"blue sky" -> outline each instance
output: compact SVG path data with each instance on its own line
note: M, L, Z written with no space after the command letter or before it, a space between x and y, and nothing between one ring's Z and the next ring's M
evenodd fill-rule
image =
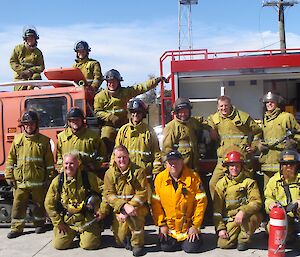
M73 49L74 43L79 40L86 40L90 45L92 49L90 57L100 61L103 72L112 68L118 69L124 79L123 85L127 86L146 80L149 75L159 76L159 59L165 50L178 49L178 0L93 0L85 1L81 0L17 1L5 1L1 4L0 29L0 49L1 53L0 72L0 82L6 82L12 80L12 72L8 64L10 55L15 45L22 42L22 30L25 25L35 25L40 36L39 47L44 55L46 68L63 67L69 67L73 64L75 55ZM193 48L206 48L210 51L249 50L266 48L273 49L279 47L278 38L277 10L271 7L262 7L262 1L258 0L199 0L199 4L192 7ZM300 47L299 15L300 3L286 10L285 15L287 47L292 48Z

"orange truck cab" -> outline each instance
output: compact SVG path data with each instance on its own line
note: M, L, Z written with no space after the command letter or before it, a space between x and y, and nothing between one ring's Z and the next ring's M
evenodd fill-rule
M87 86L83 75L79 69L75 68L60 68L56 69L46 70L44 73L46 77L51 78L51 80L29 81L22 81L0 84L0 88L4 89L18 84L25 85L35 86L35 90L12 91L0 92L0 183L4 180L5 162L15 135L21 132L21 127L19 127L19 120L24 111L28 109L32 109L36 110L40 118L40 132L45 135L51 138L51 145L55 157L57 136L65 127L66 121L66 114L69 109L74 106L82 108L87 117L87 124L97 122L97 118L93 117L93 106L94 90ZM96 125L98 129L100 128Z

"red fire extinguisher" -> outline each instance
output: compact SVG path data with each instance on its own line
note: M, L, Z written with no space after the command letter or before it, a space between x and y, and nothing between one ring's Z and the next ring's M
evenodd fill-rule
M287 216L285 211L283 207L281 206L275 206L275 207L271 209L269 216L270 216L269 229L268 251L268 257L284 257L285 255L285 246L287 234Z

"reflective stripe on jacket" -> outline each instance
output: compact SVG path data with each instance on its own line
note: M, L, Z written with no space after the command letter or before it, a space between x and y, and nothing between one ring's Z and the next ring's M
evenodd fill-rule
M262 202L259 190L256 181L250 178L247 178L243 171L236 177L232 177L227 174L222 178L217 183L215 191L213 204L214 208L214 224L217 232L218 231L227 229L225 223L231 220L233 221L235 216L239 211L243 211L246 217L259 212L262 206Z
M163 170L163 166L161 158L161 152L159 147L159 143L156 135L153 129L149 126L143 122L139 123L138 125L134 125L130 122L120 128L117 135L115 142L115 146L124 145L128 149L130 156L130 161L145 169L147 175L156 174ZM114 155L112 155L112 160L113 162Z
M77 134L72 133L71 128L66 128L65 130L58 134L57 149L57 164L62 166L63 159L63 155L67 153L73 152L77 152L80 154L80 158L82 158L83 165L86 167L88 163L93 163L95 166L100 168L100 163L107 160L107 156L106 147L99 134L91 129L89 128L81 128Z
M74 64L73 65L74 68L79 68L83 74L87 81L89 85L90 85L97 90L99 88L103 81L103 77L101 69L101 66L99 62L93 59L87 57L82 60L80 59L76 59Z
M269 182L267 183L266 188L264 193L265 197L265 209L268 214L270 212L269 208L270 204L276 201L278 201L281 205L285 207L288 205L286 193L285 193L283 185L283 179L281 176L280 172L277 172L274 176L270 178ZM300 175L299 173L294 181L287 181L288 187L291 194L291 199L294 204L297 200L300 200ZM287 214L292 217L294 216L292 212L288 212Z
M266 113L264 118L264 122L262 128L262 138L267 144L271 144L281 139L286 135L287 129L295 129L300 132L300 126L297 122L295 118L292 114L285 112L281 112L280 108L276 108L271 114ZM281 151L285 149L284 143L281 143L274 147L273 147L265 154L259 159L262 164L261 171L273 171L274 173L279 171L279 159ZM300 135L295 135L294 139L300 142Z
M201 180L198 175L186 166L184 166L182 174L178 181L178 187L176 191L173 186L171 177L170 177L168 168L158 174L155 180L155 191L152 197L152 208L154 221L157 226L162 226L167 225L170 231L170 235L180 241L187 239L187 230L192 226L199 230L202 224L207 203L207 197L203 189Z
M46 136L39 133L30 137L25 136L24 132L19 134L15 135L10 151L7 158L6 165L6 178L14 178L17 182L18 187L23 188L28 188L37 186L41 186L45 183L49 176L54 170L54 160L50 144L50 139Z
M121 172L114 163L110 168L106 171L104 179L104 196L108 203L113 209L114 213L120 213L122 208L125 203L127 203L135 207L138 207L137 212L146 212L147 210L144 204L147 200L147 182L146 175L145 171L134 164L130 164L128 168L125 172L121 173Z
M228 117L223 117L217 112L213 114L208 117L208 125L209 125L218 132L220 139L219 146L217 152L218 158L223 159L226 154L227 149L233 146L237 148L245 155L247 154L246 148L248 145L248 136L253 136L259 134L261 131L261 129L257 123L250 117L248 113L238 110L234 106L232 112Z
M39 74L43 72L45 68L44 59L41 50L36 47L32 49L26 47L25 44L18 44L14 49L12 54L10 58L10 65L14 72L14 76L15 80L21 80L23 79L19 76L21 72L29 69L34 72L32 73L37 73Z
M136 96L144 93L148 91L156 86L155 79L151 79L143 83L135 85L131 87L120 87L118 91L115 95L111 96L108 91L108 89L103 90L96 94L94 101L94 110L97 116L103 120L105 124L105 126L109 126L113 127L113 125L109 119L111 115L117 115L120 119L120 127L128 122L127 113L127 102L132 98Z
M172 150L178 150L183 156L185 164L192 169L199 171L199 161L200 157L199 142L200 135L202 131L206 125L203 124L196 119L192 117L187 121L183 122L175 117L174 119L168 123L164 129L163 134L164 134L163 139L163 151L165 155Z

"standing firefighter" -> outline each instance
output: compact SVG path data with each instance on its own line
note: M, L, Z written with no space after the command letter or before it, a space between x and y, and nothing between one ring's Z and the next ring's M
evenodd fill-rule
M79 41L75 43L74 50L76 53L76 57L75 62L73 65L74 68L79 68L83 74L87 81L90 86L96 91L98 90L100 86L103 81L103 75L102 77L101 67L99 62L93 59L89 58L89 54L91 50L91 49L86 41Z
M228 96L220 96L217 102L217 106L218 112L209 116L208 119L208 123L213 129L214 137L218 140L219 146L217 150L218 161L209 184L211 196L213 198L215 187L218 181L224 176L226 169L223 165L224 157L228 151L232 151L236 149L244 156L248 157L248 154L251 154L253 150L252 144L252 140L254 136L260 133L261 129L257 123L250 117L248 113L241 111L237 109L232 105L231 100ZM252 167L248 165L247 170L250 171Z
M94 174L87 171L82 171L79 160L76 153L69 153L64 155L63 160L64 172L60 173L52 182L47 193L45 201L45 207L53 225L53 245L55 249L63 250L72 247L74 239L79 232L80 236L80 247L84 249L91 250L98 249L101 244L101 227L99 221L104 218L108 211L106 203L101 201L102 197L101 195L103 188L103 181Z
M107 147L108 154L110 155L115 144L115 139L119 128L128 122L127 113L126 107L127 103L131 98L144 93L157 86L159 82L167 80L163 77L159 77L155 78L149 80L144 83L135 85L131 87L122 87L120 82L124 80L123 79L118 71L114 69L112 69L105 73L104 78L107 82L107 89L103 90L96 95L94 101L94 109L96 114L104 123L101 132L101 136Z
M35 233L42 233L46 231L44 225L46 220L44 205L44 200L50 176L54 171L54 161L49 138L39 133L39 121L37 113L31 110L24 113L20 121L25 132L15 135L6 163L6 168L5 175L7 183L14 188L14 196L12 212L11 232L8 233L7 238L15 238L22 235L24 227L27 207L30 197L34 205L33 212L33 222L36 228Z
M41 80L41 74L45 68L44 60L43 55L41 51L37 46L37 41L39 37L34 26L29 28L24 28L23 37L24 43L17 45L14 49L12 54L10 58L10 65L14 72L14 77L15 81L24 80ZM33 86L15 86L13 90L22 90L33 89Z
M254 180L245 176L243 165L243 161L241 153L234 151L227 153L224 161L224 165L227 170L227 174L217 182L213 203L214 205L214 222L216 231L218 238L217 246L224 249L235 248L236 246L239 251L247 250L251 237L259 226L261 221L261 216L259 212L262 206L262 203L258 186Z
M158 174L155 180L155 192L152 197L152 210L155 223L159 228L159 236L160 246L162 250L167 252L174 251L181 249L188 253L195 253L200 251L203 243L200 228L202 224L207 203L207 198L203 188L201 180L196 172L187 167L180 152L173 150L166 155L167 168L162 172Z
M129 101L127 108L130 114L130 122L122 126L118 132L115 143L116 146L120 145L124 145L128 149L130 157L131 162L137 165L146 170L147 177L150 183L152 183L153 177L159 173L163 168L161 157L161 153L158 140L156 135L154 131L150 126L143 122L143 119L147 116L148 109L146 105L142 100L136 98Z
M163 132L164 136L163 143L163 152L166 154L172 150L178 150L182 155L184 159L185 164L190 168L195 170L199 172L199 160L201 156L201 151L199 147L202 142L202 145L207 143L210 141L210 137L204 137L205 134L207 136L209 127L191 116L191 111L192 107L191 103L188 98L182 97L176 100L173 109L175 116L174 120L170 121L165 127Z
M265 186L268 181L275 173L279 171L279 159L281 151L288 148L297 148L297 145L300 139L300 135L296 135L293 140L292 138L285 141L287 142L283 142L276 144L276 142L282 139L286 134L288 129L300 132L300 126L297 122L294 116L290 113L281 111L279 106L282 102L282 97L277 94L271 93L273 92L269 92L263 96L263 103L265 104L266 110L263 121L262 132L262 143L258 145L259 149L262 153L261 155L260 162L262 163L261 167L261 171L264 172L264 180Z
M145 170L130 162L129 153L126 147L121 145L114 148L113 154L114 156L114 161L105 175L104 182L104 194L108 203L113 209L113 215L114 213L112 228L117 245L125 247L128 251L132 249L134 256L142 256L144 253L144 229L145 217L148 211L145 203L147 200L147 182Z
M266 186L265 193L265 209L268 214L274 207L281 206L286 209L288 224L288 231L286 240L289 245L293 243L295 248L299 250L300 236L300 174L298 173L299 165L300 160L299 155L295 150L285 150L281 152L279 161L280 163L280 172L278 172L271 178Z
M98 133L89 128L87 128L84 122L84 115L82 110L77 107L72 107L67 114L67 124L68 126L65 130L58 134L57 151L57 162L58 166L61 166L63 162L63 155L67 153L74 152L78 152L82 161L82 165L83 169L96 173L100 171L101 163L107 159L106 153L107 154L105 145Z

